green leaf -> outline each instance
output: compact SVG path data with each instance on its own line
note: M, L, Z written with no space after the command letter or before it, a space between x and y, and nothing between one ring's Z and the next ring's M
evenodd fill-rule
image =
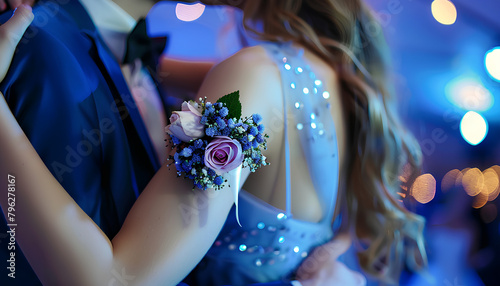
M219 102L223 103L227 107L229 111L227 119L228 118L233 118L240 119L242 114L242 107L241 103L239 99L239 90L232 93L226 95L217 100L217 102Z

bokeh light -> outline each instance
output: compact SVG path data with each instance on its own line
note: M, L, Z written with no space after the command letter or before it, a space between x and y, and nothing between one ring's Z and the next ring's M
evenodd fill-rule
M488 73L494 80L500 81L500 47L495 47L495 48L488 51L485 56L485 66Z
M188 22L193 21L201 17L205 10L205 5L204 5L200 3L192 4L186 4L178 3L176 6L175 12L178 19L182 21Z
M490 168L490 169L496 172L497 176L499 180L499 185L496 190L489 194L488 201L492 201L496 199L500 193L500 166L496 165L495 165Z
M424 174L418 177L417 177L410 190L410 194L421 204L425 204L431 201L435 197L436 187L436 181L434 177L430 174Z
M484 207L487 203L495 200L500 195L500 166L495 165L481 172L479 168L470 168L468 167L461 170L455 169L451 170L444 175L441 181L441 189L444 194L454 188L462 188L469 196L473 197L472 207L479 209ZM482 213L483 219L486 223L496 218L497 214L497 208L493 212L492 207L487 207L491 209ZM416 196L417 201L423 200L418 196L421 194L414 191L412 186L412 194L414 193ZM428 199L424 197L423 201L428 201Z
M477 168L465 168L462 170L454 169L445 174L441 182L441 188L444 193L454 187L462 187L469 196L474 197L473 207L480 208L485 205L487 201L492 201L496 199L500 193L500 166L495 165L482 172Z
M441 191L446 192L456 186L457 179L461 178L460 179L460 186L461 184L461 179L462 175L461 171L457 169L454 169L446 173L441 182Z
M499 186L499 178L496 172L491 167L483 172L484 180L484 185L482 189L483 193L488 196L497 190Z
M463 187L462 184L463 174L465 174L470 168L467 167L467 168L462 169L458 175L456 179L455 185L458 187Z
M482 142L486 136L488 131L488 125L485 119L478 113L473 111L468 111L463 117L460 123L460 131L465 141L474 146Z
M489 193L488 200L488 201L492 201L496 199L500 193L500 188L497 188L497 189L490 194Z
M445 94L447 99L454 105L464 110L471 111L487 111L494 105L494 98L490 91L483 85L480 79L468 76L466 77L462 76L454 79L447 84L445 88Z
M457 11L455 6L451 1L445 0L436 0L432 2L431 8L432 14L436 20L440 23L444 25L451 25L455 23L457 18Z
M482 207L486 204L488 200L488 196L482 193L479 193L478 195L474 197L472 204L472 207L478 209Z
M481 191L484 184L484 177L482 172L477 168L473 168L468 170L464 173L462 180L462 184L464 188L464 189L469 196L477 196Z

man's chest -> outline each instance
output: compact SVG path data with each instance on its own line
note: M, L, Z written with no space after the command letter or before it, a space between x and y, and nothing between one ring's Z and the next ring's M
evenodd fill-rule
M161 163L165 161L167 154L165 144L166 135L164 129L167 124L167 117L163 103L155 83L147 71L143 69L139 61L134 65L128 65L122 66L123 73L133 98L136 104L149 136Z

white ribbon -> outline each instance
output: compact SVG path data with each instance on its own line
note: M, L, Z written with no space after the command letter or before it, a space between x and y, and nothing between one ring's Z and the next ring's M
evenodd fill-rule
M230 187L233 193L235 206L236 206L236 218L239 225L241 228L241 224L239 220L238 209L238 199L240 187L241 177L242 168L242 164L241 164L236 168L227 173L227 179Z

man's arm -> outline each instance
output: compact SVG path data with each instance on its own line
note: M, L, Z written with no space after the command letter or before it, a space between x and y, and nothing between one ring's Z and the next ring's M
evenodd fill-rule
M160 60L158 67L158 75L162 84L166 87L172 87L181 88L192 92L197 93L205 77L209 71L214 66L214 62L208 61L195 61L174 59L164 55Z

